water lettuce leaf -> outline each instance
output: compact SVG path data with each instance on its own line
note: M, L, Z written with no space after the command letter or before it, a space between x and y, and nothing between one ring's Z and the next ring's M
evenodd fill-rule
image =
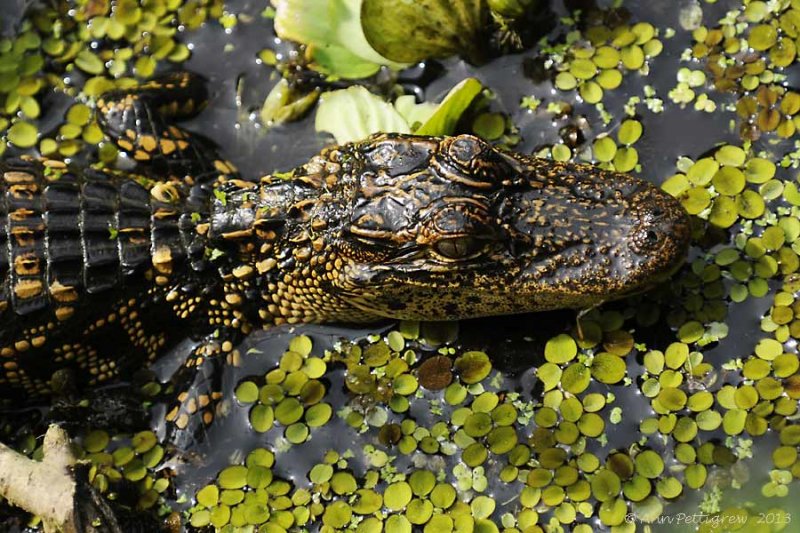
M315 121L315 127L317 131L326 131L331 133L339 144L355 141L363 139L376 132L387 132L410 133L410 129L408 123L394 106L375 95L362 86L353 86L345 89L323 93L320 98Z
M475 98L483 89L482 85L476 78L467 78L458 84L450 90L436 110L421 127L413 133L421 135L452 135L459 119Z
M423 124L426 123L435 112L439 106L438 104L427 102L417 104L415 95L402 95L395 100L394 106L407 122L412 130L417 129Z
M348 79L356 79L370 76L376 73L383 65L398 69L403 68L407 65L389 60L374 50L367 40L362 29L360 16L362 0L272 0L276 12L274 21L276 34L281 38L307 45L316 66L326 74Z
M440 104L423 103L415 104L413 96L400 97L393 106L360 85L321 94L315 124L317 131L325 131L331 133L339 144L360 140L379 132L411 133L434 136L451 135L460 117L483 88L480 82L473 78L467 78L451 89Z

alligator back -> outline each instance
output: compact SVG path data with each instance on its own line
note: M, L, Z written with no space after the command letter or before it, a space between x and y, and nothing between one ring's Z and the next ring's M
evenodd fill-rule
M168 342L169 325L176 315L164 305L165 289L197 248L186 230L186 199L180 188L146 187L130 177L89 169L78 172L55 160L10 159L0 162L0 329L0 397L16 396L13 391L25 391L28 395L48 393L53 370L72 366L79 381L94 385L118 374L123 367L137 368Z

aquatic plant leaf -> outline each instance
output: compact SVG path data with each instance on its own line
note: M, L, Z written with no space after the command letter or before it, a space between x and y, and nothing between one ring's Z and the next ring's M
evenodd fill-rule
M375 74L382 64L398 69L405 65L388 60L371 47L362 30L360 16L362 0L274 0L275 14L275 31L279 37L307 45L316 65L327 74L349 79L363 78Z
M324 46L314 47L312 50L312 56L315 64L319 71L345 79L357 79L370 77L378 72L381 68L381 64L366 60L361 58L346 48L338 45L331 44Z
M416 97L413 95L402 95L396 99L394 104L396 109L404 118L412 129L417 129L427 122L436 111L439 105L428 102L416 103Z
M456 123L475 98L483 89L482 85L476 78L467 78L451 89L435 111L421 127L413 132L418 135L450 135L454 133Z
M319 95L319 91L315 90L310 93L301 96L295 95L289 86L289 84L285 79L281 79L273 88L268 95L263 104L260 113L260 118L263 124L268 125L279 124L300 119L316 102Z
M316 116L315 127L317 131L326 131L331 133L339 144L350 142L363 139L376 132L386 132L411 133L408 124L401 114L391 105L361 86L354 86L346 89L324 93L321 97Z
M458 54L474 62L478 60L481 54L479 34L486 25L488 10L484 0L419 0L415 1L401 0L364 0L361 9L361 21L364 35L369 43L378 53L393 61L412 63L429 58L442 58Z
M452 134L460 117L483 88L480 82L473 78L468 78L451 89L439 105L425 103L419 104L413 103L413 97L400 97L394 107L360 85L341 90L324 93L320 98L315 125L317 131L331 132L339 144L363 139L374 133L383 132L410 133L438 136ZM412 128L421 122L423 122L416 130Z

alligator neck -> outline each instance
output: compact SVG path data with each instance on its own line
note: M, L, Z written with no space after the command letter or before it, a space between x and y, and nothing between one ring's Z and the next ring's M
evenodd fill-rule
M337 237L352 208L354 180L352 172L346 171L327 154L327 158L318 157L299 169L288 179L278 176L266 176L257 183L231 180L216 190L211 201L208 218L198 225L198 231L206 233L207 252L226 286L233 284L237 293L244 296L248 315L254 323L269 324L335 321L358 322L375 321L378 317L358 311L345 301L332 295L331 284L342 262L332 244Z

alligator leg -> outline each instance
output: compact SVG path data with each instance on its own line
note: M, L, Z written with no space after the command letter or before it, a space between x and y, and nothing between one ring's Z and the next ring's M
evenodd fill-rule
M230 356L235 355L230 342L220 340L219 336L208 336L194 349L184 364L171 379L175 386L170 396L173 402L165 417L167 428L166 440L181 449L185 449L188 444L201 441L202 431L211 424L217 415L220 400L222 396L221 389L222 366Z
M136 165L136 170L156 181L179 184L190 189L183 212L193 211L191 204L196 203L199 209L220 182L238 177L235 167L219 157L212 142L175 125L174 121L192 118L205 106L207 95L204 80L199 76L184 72L165 74L129 90L116 90L104 94L97 100L97 118L104 132ZM220 366L224 360L224 353L231 349L233 336L218 334L228 328L220 328L216 336L207 336L173 378L172 397L178 400L167 413L168 439L174 443L189 441L213 420L219 397ZM187 303L187 308L207 311L209 321L229 311L217 309L219 300L207 296ZM162 190L157 184L151 190L151 197L157 199ZM183 295L182 291L174 291L174 305L178 306ZM240 325L243 320L236 317L233 322ZM208 323L198 316L201 324Z
M232 164L219 158L212 142L177 126L173 122L195 117L203 108L208 100L205 82L200 76L186 72L177 72L160 76L131 89L116 90L105 93L97 101L97 119L106 136L111 140L151 178L161 181L174 180L187 181L191 184L200 183L213 183L221 175L228 178L236 177L237 171Z

